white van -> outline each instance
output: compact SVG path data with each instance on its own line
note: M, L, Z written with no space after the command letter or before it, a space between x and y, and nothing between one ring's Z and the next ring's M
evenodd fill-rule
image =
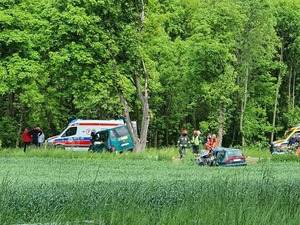
M118 126L124 125L124 120L86 120L78 119L69 123L67 128L59 135L54 136L47 139L46 142L48 146L62 147L63 148L77 150L88 150L90 143L90 135L93 130L97 131L96 132L111 128Z

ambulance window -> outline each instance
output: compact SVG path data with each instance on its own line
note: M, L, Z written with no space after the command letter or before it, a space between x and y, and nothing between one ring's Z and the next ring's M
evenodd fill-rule
M63 137L66 137L76 135L77 131L77 127L71 127L67 130L66 131L63 135Z

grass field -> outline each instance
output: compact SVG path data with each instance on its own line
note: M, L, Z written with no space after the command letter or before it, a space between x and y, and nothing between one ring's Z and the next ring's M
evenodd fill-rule
M32 149L25 154L20 150L12 149L0 150L0 224L172 224L299 224L300 218L299 210L300 202L300 164L296 161L273 162L267 158L256 163L252 163L245 167L232 168L212 167L199 167L190 160L190 154L182 161L174 160L174 154L177 154L176 150L165 149L160 151L154 150L140 154L135 153L123 154L99 154L83 152L50 151L46 149L37 151Z

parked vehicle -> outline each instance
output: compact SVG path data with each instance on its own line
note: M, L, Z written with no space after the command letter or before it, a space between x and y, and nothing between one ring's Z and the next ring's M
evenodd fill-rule
M128 130L126 125L122 125L124 126L120 126L100 131L96 133L97 138L92 149L95 152L101 152L105 151L114 152L114 151L121 152L128 150L132 150L134 146L132 138Z
M56 147L69 148L75 150L88 150L90 143L90 136L92 131L98 132L99 131L104 130L115 127L124 125L123 120L83 120L79 119L69 123L67 127L61 134L51 137L46 140L47 145Z
M208 153L203 150L201 151L201 155L195 159L196 163L201 166L243 166L247 165L246 161L246 157L245 157L240 149L234 148L217 147L217 148L212 149L212 151Z
M296 124L291 128L286 131L285 132L284 136L280 139L275 141L270 144L270 152L276 154L283 152L282 149L287 147L288 144L291 137L294 135L300 139L300 124Z

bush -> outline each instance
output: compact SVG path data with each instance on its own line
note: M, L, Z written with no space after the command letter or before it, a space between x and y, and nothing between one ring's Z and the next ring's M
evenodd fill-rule
M16 145L16 140L20 137L16 137L17 131L16 133L17 128L17 124L16 123L11 117L5 116L1 118L0 125L0 138L1 146L4 147L15 147Z
M271 160L271 161L276 162L300 162L300 157L299 157L295 155L292 155L287 154L283 155L272 155Z

